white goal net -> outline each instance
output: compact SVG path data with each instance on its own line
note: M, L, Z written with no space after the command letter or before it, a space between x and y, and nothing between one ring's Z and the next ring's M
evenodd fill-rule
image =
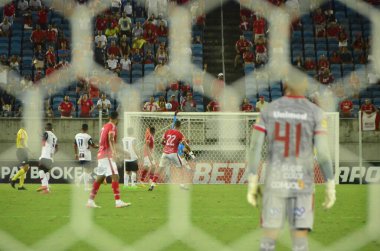
M237 184L246 182L245 174L250 135L251 129L260 113L223 113L179 113L177 117L182 121L181 130L187 139L196 157L194 161L188 161L192 171L190 172L184 168L178 169L171 167L171 169L166 171L173 175L181 175L186 176L188 181L197 184ZM143 148L146 129L151 126L156 127L154 155L157 162L162 152L162 146L160 142L164 132L170 128L173 122L173 113L159 112L152 113L142 112L126 112L124 115L125 122L124 129L124 135L127 135L127 128L132 127L138 142L138 150ZM338 183L339 153L339 117L338 113L327 113L328 124L329 128L329 142L336 180ZM265 164L267 156L266 144L262 152L262 164L260 168L261 180L265 171ZM316 162L315 167L315 183L324 183L322 174ZM165 175L163 175L162 182L166 182Z

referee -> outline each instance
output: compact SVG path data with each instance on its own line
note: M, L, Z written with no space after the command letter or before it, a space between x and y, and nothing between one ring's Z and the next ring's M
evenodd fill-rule
M15 188L15 184L18 178L19 179L20 179L19 183L18 190L26 190L25 186L24 188L25 175L29 169L29 163L27 147L28 147L28 135L23 125L22 125L17 134L16 141L16 155L21 167L19 171L10 179L10 183L13 188Z

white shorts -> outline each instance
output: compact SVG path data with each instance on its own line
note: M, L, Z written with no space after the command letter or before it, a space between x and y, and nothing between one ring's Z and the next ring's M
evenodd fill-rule
M152 164L148 156L146 156L145 155L144 160L143 166L146 167L151 167L152 165Z
M159 166L160 168L164 167L168 167L170 163L172 163L177 167L179 168L182 167L182 162L178 154L177 153L173 153L169 154L163 153L160 160Z
M114 174L118 174L118 171L116 163L111 159L109 158L98 159L98 167L94 169L95 174L99 175L100 176L106 176L106 177L110 176Z

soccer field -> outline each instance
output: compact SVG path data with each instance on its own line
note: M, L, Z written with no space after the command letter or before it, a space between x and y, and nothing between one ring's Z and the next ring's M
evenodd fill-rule
M246 201L246 185L194 185L190 191L181 190L176 186L160 185L154 192L147 192L145 188L133 191L122 190L122 200L133 203L130 208L115 209L110 185L101 187L97 200L100 209L85 209L87 193L71 185L52 185L52 193L45 195L34 192L38 185L28 185L28 191L18 191L13 189L4 183L0 188L0 229L33 249L40 250L50 246L52 250L93 250L97 248L101 250L116 250L123 246L133 245L138 250L203 250L224 245L230 245L232 250L257 250L259 242L259 219L260 211L249 206ZM324 190L324 186L317 186L315 206L316 210L314 230L309 237L318 242L310 241L310 250L321 250L320 244L328 245L359 229L367 223L367 197L369 186L349 185L339 185L337 189L337 204L329 211L324 211L321 206ZM86 216L90 216L95 224L101 228L96 228L96 234L91 230L86 234ZM284 232L277 250L289 250L286 244L290 242L288 233ZM3 239L0 243L0 250L17 250L23 246L13 246ZM363 246L360 250L380 250L380 241ZM181 219L181 214L183 219L190 217L193 227L186 228L186 220ZM61 228L71 221L78 221L72 228ZM186 199L189 195L191 199L191 210L186 209ZM204 232L218 241L208 240ZM171 224L167 224L170 217L176 217ZM187 241L177 241L177 236ZM157 235L153 234L157 229L161 229ZM182 212L174 211L181 208L185 208ZM74 197L71 191L78 191ZM171 195L175 200L169 200ZM174 231L170 231L171 226Z

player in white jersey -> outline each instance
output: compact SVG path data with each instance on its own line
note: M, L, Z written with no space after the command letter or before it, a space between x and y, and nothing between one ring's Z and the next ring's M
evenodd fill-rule
M50 174L49 172L52 167L53 159L54 154L58 151L57 137L56 136L53 132L53 128L51 123L47 123L45 127L45 131L43 135L41 155L39 159L39 174L41 182L41 186L37 189L38 192L49 193L49 185Z
M85 191L90 190L90 186L89 181L91 176L92 170L91 163L92 159L90 147L97 148L98 148L98 144L97 146L93 141L91 136L87 133L88 131L88 124L83 124L82 127L82 132L79 133L75 135L74 148L75 155L75 159L79 161L79 162L83 168L83 173L78 177L77 184L80 184L83 178L84 183Z
M124 187L128 187L129 181L130 179L131 181L131 188L136 188L136 182L138 167L138 157L136 149L136 138L132 135L134 135L133 128L128 128L127 131L127 136L122 139L123 146L124 152Z
M317 158L326 182L326 192L323 207L327 209L332 207L336 201L334 179L327 138L327 122L321 109L309 101L303 96L308 86L305 80L294 84L286 83L286 95L268 105L261 113L253 128L250 151L248 162L249 183L247 197L248 202L255 207L257 206L258 184L258 174L257 170L260 164L262 148L266 137L267 141L268 156L265 175L261 221L264 232L260 245L260 251L275 251L276 240L281 229L287 219L291 229L293 244L293 250L302 251L308 251L308 232L312 230L314 218L314 158L313 147L317 148Z

